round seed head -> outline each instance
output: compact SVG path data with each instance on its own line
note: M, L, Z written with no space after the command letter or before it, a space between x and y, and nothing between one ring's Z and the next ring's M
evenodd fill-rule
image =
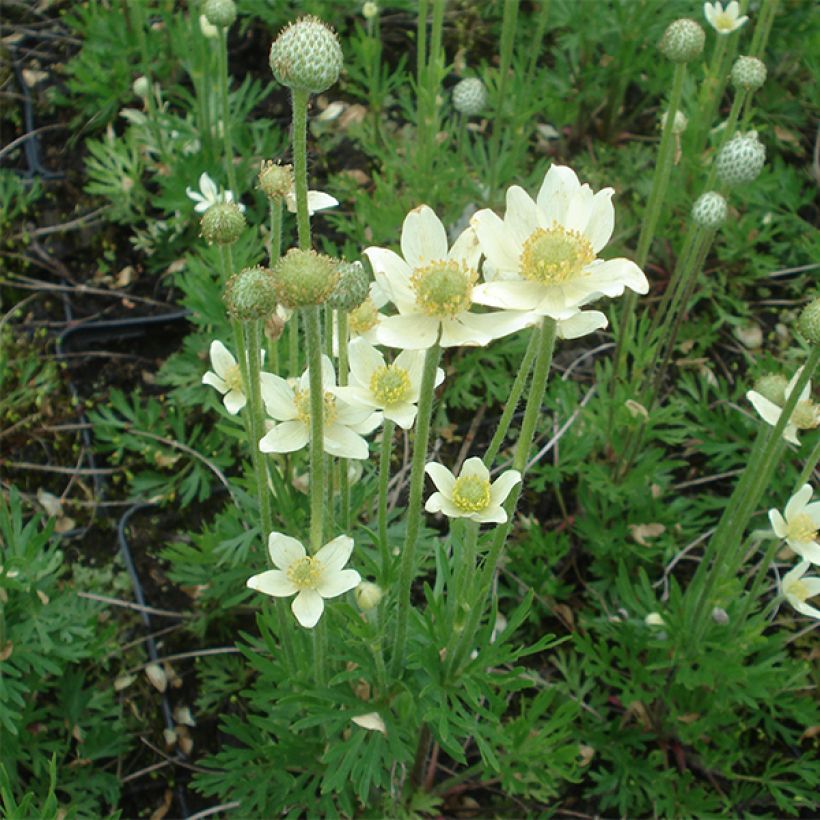
M205 17L210 24L219 27L227 28L231 26L235 20L237 15L236 4L231 0L205 0L202 10Z
M293 170L291 165L281 165L266 159L262 164L258 178L260 187L269 199L283 201L293 187Z
M203 216L200 223L200 233L208 242L223 245L231 244L237 241L246 226L246 222L243 212L235 202L220 202L210 206Z
M660 51L671 61L677 63L687 63L699 57L703 50L705 42L705 33L702 27L695 21L689 18L680 18L668 26L659 44Z
M759 142L756 132L752 131L745 134L737 134L721 149L716 158L716 169L718 179L723 183L731 186L750 182L757 178L763 167L766 155L765 146Z
M360 609L365 612L373 609L379 604L384 594L383 590L376 584L371 582L363 581L355 588L354 595L357 603Z
M278 82L292 89L312 93L319 93L326 90L337 81L342 68L343 58L341 47L335 32L317 17L307 16L287 26L278 36L271 48L269 60L271 69Z
M301 308L324 303L333 291L339 279L338 263L330 257L308 250L291 249L276 264L273 270L274 282L278 301L287 308Z
M731 80L735 88L750 91L754 91L760 88L765 82L767 75L767 70L765 64L757 58L750 56L739 56L735 62L731 71Z
M820 344L820 297L815 297L802 311L798 320L798 329L803 336L814 346Z
M338 264L339 279L333 291L327 299L328 304L334 309L349 312L356 309L365 301L369 293L369 276L360 262L343 262Z
M479 78L464 78L456 84L452 91L453 107L460 113L468 117L477 116L486 106L488 95L486 87Z
M245 269L230 278L227 283L223 297L228 311L231 317L243 321L248 321L260 319L266 319L275 313L277 301L272 272L268 269L259 266Z
M768 374L759 378L755 383L754 390L778 406L782 407L785 402L785 392L789 381L782 374Z
M718 228L725 220L727 213L727 203L724 197L720 194L716 192L707 192L700 196L693 205L692 212L692 219L697 225L707 228Z

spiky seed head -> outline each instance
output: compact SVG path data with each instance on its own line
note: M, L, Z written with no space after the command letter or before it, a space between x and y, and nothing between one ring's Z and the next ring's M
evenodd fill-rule
M766 151L764 145L759 142L756 131L752 131L745 134L737 134L724 145L719 152L716 159L716 170L718 179L724 184L732 186L750 182L757 178L761 171L765 162Z
M230 278L226 285L223 298L230 316L241 321L249 321L261 319L266 319L276 311L277 300L273 277L270 269L259 266L244 269Z
M689 18L680 18L668 26L659 44L660 51L671 61L677 63L686 63L698 58L702 53L705 42L705 33L702 27L695 21Z
M339 279L338 263L330 257L311 250L290 249L276 264L273 270L274 280L278 301L287 308L300 308L322 304L333 291Z
M246 220L240 207L234 202L219 202L210 206L203 216L200 223L200 234L210 243L215 243L219 245L227 245L236 242L246 226Z
M262 164L258 177L260 187L269 199L283 201L293 187L294 182L292 165L282 165L266 159Z
M311 93L319 93L326 90L337 81L342 68L343 60L342 50L335 32L321 20L312 16L306 16L289 25L281 31L271 47L269 61L271 69L277 81L291 89Z
M343 261L338 264L339 279L333 291L327 299L328 304L334 309L349 312L359 307L369 295L369 275L360 262L347 262Z
M820 345L820 297L815 297L802 311L798 320L798 329L802 336L814 346Z
M735 62L731 71L731 80L734 86L738 89L749 91L754 91L760 88L765 82L767 75L767 70L765 65L760 59L750 56L739 56Z
M724 197L720 194L716 192L707 192L700 196L693 205L692 212L692 218L695 223L701 227L710 228L718 228L725 220L727 213L727 203Z
M363 581L355 588L354 595L357 603L360 609L366 612L375 608L383 598L384 592L381 587L376 584L371 582Z
M782 407L785 402L785 393L788 383L786 377L780 374L766 374L758 379L755 383L754 390L761 395L778 406Z
M231 0L205 0L202 10L205 17L210 24L218 27L227 28L231 26L235 20L237 15L236 4Z
M455 110L467 117L477 116L487 105L488 93L485 85L479 78L469 77L463 79L456 84L452 91L452 99Z

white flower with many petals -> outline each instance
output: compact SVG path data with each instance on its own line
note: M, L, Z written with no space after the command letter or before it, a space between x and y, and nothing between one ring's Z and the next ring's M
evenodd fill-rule
M794 609L802 614L812 618L820 620L820 610L806 603L807 600L820 594L820 578L812 576L804 577L810 565L809 561L802 561L783 577L781 584L782 593Z
M234 201L234 194L229 190L221 192L216 184L205 171L199 178L199 191L196 191L189 187L186 188L186 193L189 198L196 203L195 210L198 213L204 213L214 204ZM245 206L241 203L237 203L241 211L245 212Z
M771 509L768 514L775 534L780 538L785 539L789 547L803 559L820 566L820 544L817 539L820 528L820 501L811 503L812 489L809 484L804 484L788 501L782 515L777 509Z
M223 395L223 402L227 411L234 416L247 404L247 399L243 391L243 385L240 367L235 358L220 341L214 340L210 347L210 359L213 370L205 373L202 378L202 383L214 387ZM272 383L273 375L265 372L260 372L260 380L263 385ZM261 351L261 362L264 362L264 351Z
M371 263L377 283L382 286L399 314L383 318L378 329L378 342L391 347L410 349L425 349L434 345L438 339L440 346L481 345L525 327L531 318L521 313L471 313L473 290L478 277L477 268L481 253L474 231L470 227L460 235L449 250L445 228L431 208L423 204L411 211L404 220L400 242L403 258L389 249L370 247L365 252Z
M329 209L338 206L339 202L332 196L320 191L309 190L307 194L308 212L311 217L316 211ZM292 189L285 197L286 206L289 212L293 213L297 213L297 202L295 189Z
M350 382L348 386L335 388L331 392L352 406L365 408L371 411L382 410L385 418L391 420L404 429L410 429L415 421L426 352L419 350L403 350L391 364L387 364L383 355L364 339L360 337L353 340L349 346ZM435 386L441 384L445 373L439 368L436 373Z
M602 260L596 256L610 239L614 228L613 188L606 188L595 194L587 184L581 185L573 170L554 164L546 175L535 202L519 185L507 190L507 208L503 220L490 210L484 209L475 214L471 221L495 278L475 288L474 298L476 302L504 309L530 311L559 320L570 318L584 305L603 296L620 296L626 287L640 294L647 294L649 286L645 275L635 263L625 258Z
M482 523L503 523L507 521L507 514L502 505L514 486L521 481L521 474L515 470L505 471L491 484L489 471L480 458L472 457L464 462L458 477L441 464L434 462L428 463L424 471L431 477L437 489L427 500L424 508L429 512L441 512L452 518L465 518Z
M811 400L811 382L808 382L801 393L791 417L783 430L783 439L798 446L797 431L812 429L820 425L820 407ZM774 427L778 422L783 408L756 391L751 390L746 393L746 397L764 421ZM784 401L788 400L802 372L802 366L794 375L786 387Z
M268 415L277 422L259 442L260 451L268 453L272 452L283 453L299 450L309 443L311 431L309 373L307 369L296 384L274 375L262 385L262 396ZM323 425L324 451L338 457L357 459L367 459L369 455L367 441L361 436L372 432L381 422L382 416L368 408L353 407L336 397L332 391L336 388L334 367L328 357L322 356L323 406L324 410Z
M288 597L296 595L291 607L299 623L306 628L313 628L318 622L324 610L324 599L337 597L354 588L360 583L361 577L356 570L344 568L351 554L354 543L351 537L343 535L334 539L320 549L315 556L308 556L303 545L296 539L274 531L269 537L268 544L269 554L276 569L266 571L250 578L246 585L252 589L274 597Z
M737 0L731 0L724 9L721 2L704 2L704 14L707 21L716 31L719 35L727 35L735 31L744 25L750 18L745 15L740 17L740 7Z

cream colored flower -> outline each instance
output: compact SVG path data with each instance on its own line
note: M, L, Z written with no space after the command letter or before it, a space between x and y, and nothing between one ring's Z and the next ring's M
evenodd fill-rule
M503 220L490 210L484 209L475 214L471 221L491 271L490 280L475 288L474 299L479 303L511 310L530 311L559 320L571 318L582 306L603 296L620 296L627 287L640 294L647 294L649 285L645 275L635 263L625 258L602 260L596 255L610 240L614 227L613 188L606 188L595 194L587 184L581 185L575 173L568 167L553 165L547 173L535 202L521 187L514 186L507 190L507 209Z
M803 559L815 565L820 565L820 544L817 539L820 526L820 502L809 503L813 495L811 485L805 484L789 499L782 515L777 509L771 509L768 514L775 534L780 538L785 539L789 547Z
M310 394L309 373L307 369L296 385L278 376L273 376L262 385L262 396L268 415L277 422L258 443L262 452L293 452L306 446L310 439ZM381 413L375 413L371 410L351 406L337 398L332 391L336 386L333 366L329 358L322 356L322 372L324 419L323 431L325 452L338 457L357 459L367 459L369 455L367 441L361 436L372 432L381 422Z
M731 0L724 9L721 2L704 2L704 14L707 21L716 31L719 35L727 35L742 27L750 18L745 15L740 17L740 7L737 0Z
M820 610L807 604L807 600L820 594L820 577L803 577L811 564L807 561L802 561L783 577L781 584L782 593L793 608L802 614L812 618L820 620Z
M339 202L332 196L320 191L309 190L307 194L308 212L311 217L316 211L329 209L338 206ZM295 189L292 189L287 195L285 200L288 211L292 213L297 213L297 202Z
M382 318L377 335L379 343L391 347L410 349L426 349L435 344L437 339L442 347L469 345L486 345L492 340L524 328L531 318L519 313L471 313L473 289L478 277L477 268L481 253L474 231L469 228L460 235L449 250L445 228L431 208L423 204L411 211L404 220L401 238L402 257L388 249L370 247L365 252L371 262L376 279L398 310L398 315Z
M783 439L798 446L797 430L813 429L820 424L820 407L811 400L811 382L808 382L801 393L791 417L783 430ZM776 426L783 408L756 391L751 390L746 393L746 397L764 421L771 426ZM784 401L788 400L802 372L802 366L794 375L786 387Z
M240 367L236 360L223 344L215 339L210 345L210 359L213 370L205 373L202 378L202 383L214 387L223 395L223 402L227 411L232 415L238 414L246 404L247 399L244 393ZM260 372L260 383L270 385L275 377L271 374L264 372ZM264 351L261 351L260 361L264 363Z
M232 191L228 190L221 192L216 184L205 171L199 178L199 191L196 191L189 187L186 188L186 193L189 198L196 203L194 210L198 213L205 213L212 205L225 202L229 203L234 201L234 196ZM241 211L245 212L245 206L238 202L237 204Z
M350 382L348 386L335 388L331 391L350 406L368 409L372 412L378 410L382 411L385 418L391 420L404 429L410 429L415 420L420 392L425 352L420 350L403 350L391 364L387 364L383 355L364 339L360 337L353 340L349 345ZM444 370L437 368L435 386L440 385L444 378Z
M355 569L343 569L351 554L354 544L353 539L345 535L339 536L324 546L313 556L308 556L303 545L296 539L274 531L269 537L267 548L275 568L249 578L246 585L252 589L274 597L287 597L297 594L291 606L293 612L299 623L306 628L313 628L319 620L324 610L324 599L337 597L354 588L360 583L361 577Z
M426 465L425 471L432 479L437 489L427 500L424 508L429 512L442 512L447 516L453 518L466 518L483 523L503 523L507 521L507 514L502 505L514 486L521 481L521 474L515 470L504 471L491 485L489 471L480 458L474 457L466 460L457 479L451 471L439 463L431 462Z

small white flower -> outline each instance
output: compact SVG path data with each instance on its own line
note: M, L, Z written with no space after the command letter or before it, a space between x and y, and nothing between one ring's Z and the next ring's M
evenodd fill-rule
M189 198L196 203L195 210L198 213L203 213L208 210L211 206L218 203L234 201L234 194L229 190L221 192L216 184L205 171L199 178L199 191L196 191L189 187L186 188L186 193ZM241 203L237 203L239 208L244 212L246 207Z
M316 211L328 209L338 206L339 202L332 196L323 192L309 190L307 194L308 212L311 217ZM297 202L295 189L292 189L285 197L286 206L289 212L293 213L297 213Z
M477 268L481 253L475 233L470 227L460 235L449 250L446 231L442 223L430 207L421 205L410 212L404 220L400 242L403 258L391 250L374 247L365 250L374 270L376 281L384 288L399 314L382 319L378 332L378 342L391 347L407 349L427 349L438 340L442 347L469 345L482 347L494 339L522 329L532 320L523 313L502 312L483 314L471 313L474 285L478 277Z
M235 415L246 405L247 399L244 393L240 367L235 358L220 341L214 340L210 347L210 359L213 370L205 373L202 378L202 383L214 387L223 395L223 402L228 413ZM260 372L260 380L263 385L272 383L273 375L265 372ZM261 362L264 362L264 351L261 351Z
M383 355L364 339L360 337L353 340L349 345L350 379L349 386L336 388L331 391L352 406L366 408L371 411L382 410L385 418L391 420L404 429L410 429L415 420L420 392L425 352L418 350L403 350L389 366ZM445 373L439 368L436 373L435 387L442 383Z
M345 535L339 536L324 546L313 556L308 556L303 545L296 539L274 531L269 537L268 549L272 562L277 569L269 570L252 577L246 583L247 587L274 597L287 597L297 594L291 606L293 613L302 626L309 629L314 627L324 611L324 599L334 598L356 587L362 581L359 573L352 569L344 569L353 549L353 539Z
M803 559L815 565L820 565L820 544L817 539L820 526L820 502L809 503L812 497L812 486L806 483L789 499L782 515L777 509L771 509L768 514L775 534L780 538L785 539L789 547Z
M793 608L802 614L812 618L820 620L820 610L807 604L807 600L820 594L820 577L803 577L810 565L808 561L802 561L783 577L781 584L782 593Z
M704 2L704 14L707 21L716 31L719 35L727 35L735 31L744 25L748 21L749 17L745 15L739 17L740 9L739 3L735 0L731 0L724 9L721 2Z
M311 430L309 373L307 369L296 384L273 374L262 386L262 395L268 415L277 421L258 444L261 451L283 453L299 450L308 444ZM324 420L323 431L325 452L338 457L357 459L367 459L369 455L367 442L362 436L371 432L381 423L382 415L367 408L353 407L339 399L331 392L336 388L334 368L329 358L322 356L322 372Z
M491 485L489 471L480 458L472 457L465 461L457 479L451 471L439 463L431 462L426 465L425 471L432 479L438 491L432 494L427 500L424 508L429 512L442 512L447 516L453 518L466 518L483 523L503 523L507 521L507 514L502 505L514 486L521 481L521 474L515 470L504 471Z
M647 294L649 286L645 275L635 263L625 258L602 260L596 255L610 240L614 227L614 210L611 200L614 190L608 187L594 194L589 185L580 183L575 173L568 167L553 165L546 175L535 201L518 185L507 190L507 208L503 220L488 208L477 212L471 221L492 273L485 283L476 287L474 297L476 302L510 310L530 311L558 320L569 319L584 305L603 296L611 297L620 296L626 287L640 294Z
M801 393L791 417L785 426L782 434L784 439L792 444L799 445L796 431L812 429L820 425L820 407L811 400L811 382L808 382ZM783 409L757 391L751 390L746 393L746 397L764 421L773 427L777 424ZM784 401L788 400L802 372L802 366L794 375L786 387Z

